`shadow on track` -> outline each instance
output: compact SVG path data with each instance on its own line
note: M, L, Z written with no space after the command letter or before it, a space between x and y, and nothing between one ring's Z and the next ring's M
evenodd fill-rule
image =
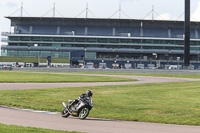
M87 118L83 120L86 121L111 121L120 122L120 120L115 120L107 119L93 118ZM78 117L68 117L71 119L79 119ZM80 120L81 120L82 119L80 119Z

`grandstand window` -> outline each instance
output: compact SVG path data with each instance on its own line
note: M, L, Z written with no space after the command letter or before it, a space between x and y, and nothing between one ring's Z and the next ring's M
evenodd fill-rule
M29 51L18 51L18 56L23 56L21 57L25 56L29 56Z
M163 49L163 47L154 46L151 48L156 49Z
M174 44L174 40L165 40L165 44Z
M173 44L175 43L168 41L170 40L159 40L160 43L158 44Z
M129 39L120 39L120 43L131 43L131 40Z
M7 53L8 56L18 56L18 51L8 50Z
M63 54L63 58L70 58L70 52L62 52Z
M160 40L160 43L158 44L165 44L164 40Z
M125 45L121 46L123 45L119 46L121 45L116 45L116 48L130 48L130 45Z
M74 38L65 38L64 41L67 42L74 42Z
M85 55L86 58L89 58L96 59L96 52L86 52Z
M32 39L29 37L20 37L20 40L23 41L30 41Z
M113 48L114 49L119 47L115 45L108 45L104 47L109 48Z
M196 45L199 46L200 44L199 40L198 42L197 40Z
M35 45L31 43L28 43L27 46L30 46L28 47L33 46Z
M9 39L9 41L19 41L20 39L21 38L17 37L10 36Z
M172 47L167 47L166 49L170 50L174 50L176 48Z
M153 40L146 40L146 43L148 43L152 44L153 42Z
M68 44L63 44L62 47L72 47L72 45Z
M98 47L103 48L105 47L105 45L101 45ZM109 47L109 45L106 46Z
M149 46L144 46L143 49L153 49L153 47Z
M53 45L51 44L39 44L39 46L44 46L51 47Z
M62 52L58 52L52 51L52 52L51 56L54 57L60 58L58 57L63 58L63 53Z
M109 41L105 38L100 38L96 40L98 41L96 42L103 43L107 43Z
M63 42L63 38L59 38L57 37L52 39L55 41L58 42Z
M156 44L160 44L160 40L153 40L153 43Z
M2 57L3 56L7 56L7 52L8 53L6 49L2 49L1 52Z
M73 46L77 47L84 47L84 45L80 44L77 44Z
M20 44L16 43L11 43L8 45L13 46L20 46Z
M174 50L183 50L185 48L178 47L174 47Z
M44 57L51 56L51 51L41 51L41 57Z
M117 49L115 48L120 48L120 46L118 45L110 45L110 48Z
M146 43L146 40L144 39L142 39L141 43Z
M43 37L42 40L45 41L52 41L54 39L50 37Z
M85 42L85 38L75 38L75 41L78 42Z
M109 39L109 42L112 43L119 43L119 39Z
M194 41L190 41L190 45L195 45L198 44Z
M192 47L189 49L193 50L197 50L197 48L196 47Z
M34 41L41 41L41 38L39 37L32 37L31 40Z
M138 44L142 42L142 40L140 39L135 39L131 41L133 42L131 43L137 43Z
M95 48L99 46L95 45L85 45L85 47L91 47Z
M86 38L87 42L97 42L97 39L95 38L87 38L87 40Z
M39 57L40 55L40 51L29 51L29 56L34 56Z
M53 47L61 47L61 44L52 44Z
M18 46L27 46L27 44L25 43L19 43Z
M139 46L131 46L131 48L136 49L143 49Z
M182 45L184 45L184 41L175 41L175 44Z

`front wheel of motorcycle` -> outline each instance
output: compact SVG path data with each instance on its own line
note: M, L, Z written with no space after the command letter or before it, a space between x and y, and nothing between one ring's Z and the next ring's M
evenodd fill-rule
M89 108L85 107L84 107L80 110L79 115L80 120L81 119L85 119L89 114Z
M67 118L70 114L66 108L62 111L62 116L63 118Z

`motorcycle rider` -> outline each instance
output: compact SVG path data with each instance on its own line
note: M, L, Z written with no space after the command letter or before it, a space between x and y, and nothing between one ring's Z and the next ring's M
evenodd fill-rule
M72 101L68 108L69 108L73 105L77 104L79 101L80 100L81 100L88 103L91 102L91 98L93 94L92 90L87 90L86 94L81 94L83 95L79 96L79 98Z

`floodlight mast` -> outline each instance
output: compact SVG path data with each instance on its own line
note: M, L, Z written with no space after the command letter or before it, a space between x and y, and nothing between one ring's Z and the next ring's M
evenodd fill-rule
M21 4L21 17L23 17L23 1Z
M184 67L187 69L190 65L190 0L185 0L185 25L184 23L185 31L185 35L184 50Z

